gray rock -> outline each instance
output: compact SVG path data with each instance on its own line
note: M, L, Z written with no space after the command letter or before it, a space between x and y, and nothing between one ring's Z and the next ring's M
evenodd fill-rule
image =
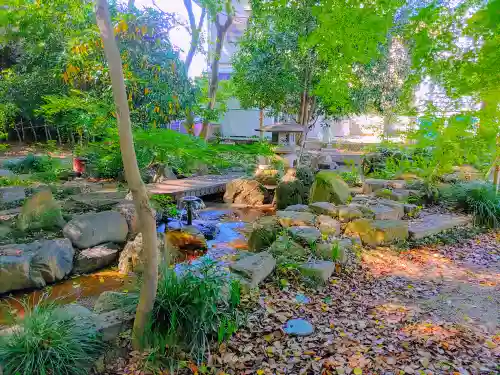
M57 239L55 240L48 240L38 241L28 244L11 244L0 247L0 293L4 293L12 290L16 290L34 287L42 287L49 283L61 280L71 272L73 263L74 250L69 240L65 239Z
M409 204L404 204L404 214L411 218L418 218L420 214L421 208L421 207L414 204L411 204L407 203Z
M11 171L7 169L0 169L0 177L12 177L16 175Z
M315 260L315 261L308 262L302 265L300 268L301 273L305 276L312 277L320 280L324 282L328 281L331 276L335 270L335 263L330 261Z
M395 189L405 189L407 184L405 180L394 180L372 179L365 179L362 190L363 194L370 194L375 192L386 188Z
M329 235L335 235L333 236L340 234L341 229L341 225L339 221L335 219L330 216L324 215L319 215L316 219L316 225L322 234Z
M71 199L79 203L95 209L101 209L105 207L110 207L119 203L124 200L127 194L126 192L110 191L93 191L95 192L84 193L71 196Z
M276 214L278 218L280 223L283 227L298 226L313 226L315 221L315 217L312 213L306 212L282 211L277 211Z
M308 205L300 204L294 204L296 205L292 205L285 208L285 211L306 212L311 212L311 210L309 206Z
M417 221L413 221L409 223L409 229L410 237L414 239L418 239L437 234L441 232L455 227L467 225L471 222L471 218L467 216L459 216L451 214L433 214L425 216Z
M363 243L363 244L374 247L380 245L390 244L398 241L402 241L408 239L408 222L400 220L379 220L360 219L353 221L348 224L344 233L346 236L353 235L358 235Z
M317 228L309 226L297 226L293 227L290 227L288 230L292 237L299 242L306 245L309 245L316 242L321 239L321 232Z
M142 252L143 248L142 233L139 233L133 241L129 241L119 255L118 268L119 272L123 274L127 274L131 272L139 273L143 271L143 266L144 264ZM165 259L165 251L164 253L165 243L163 233L157 233L157 243L160 262L169 261L168 259Z
M327 202L314 202L309 205L309 206L313 213L324 215L328 215L332 217L337 217L338 213L338 209L334 204Z
M287 322L284 328L285 333L286 333L293 336L293 335L298 336L307 336L313 333L314 332L314 328L311 323L303 319L294 319L287 321Z
M77 255L73 271L75 273L86 273L94 271L104 267L110 264L116 260L118 256L119 249L118 245L111 243L106 243L87 249L81 251Z
M261 252L245 257L230 265L230 269L237 274L242 276L244 281L245 281L251 289L257 286L268 276L272 273L276 265L276 261L269 252Z
M338 217L340 221L344 223L352 221L356 219L361 218L363 217L363 213L358 207L354 206L339 206L338 209Z
M135 305L137 307L138 298L138 294L134 293L125 293L113 291L106 291L100 294L94 305L93 311L100 314L101 313L119 309L128 308L128 302L136 299L135 303L130 304L133 310ZM127 301L127 306L125 305Z
M139 226L138 215L134 203L130 201L125 201L127 202L122 202L113 207L113 210L118 212L123 215L127 222L128 228L128 238L133 239L139 232Z
M390 207L386 205L380 204L376 204L378 205L372 206L370 208L373 213L376 220L397 220L401 219L402 216L400 210L399 210L394 207Z
M226 185L226 191L224 195L224 202L229 203L243 204L252 206L257 205L262 205L268 197L268 193L264 186L255 180L239 179L234 179Z
M97 213L89 213L76 217L66 224L63 229L63 233L66 238L70 239L74 246L83 249L93 247L99 244L108 242L121 243L125 242L128 232L128 225L126 219L119 213L115 211L105 211Z
M1 187L0 190L0 204L12 203L19 202L25 199L26 198L25 189L24 187L16 186L12 186L10 187Z

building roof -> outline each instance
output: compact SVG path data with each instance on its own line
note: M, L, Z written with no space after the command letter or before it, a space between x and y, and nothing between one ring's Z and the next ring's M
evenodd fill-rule
M304 129L303 126L296 123L275 123L275 124L264 126L261 131L268 132L293 132L302 133ZM260 131L260 128L255 130Z

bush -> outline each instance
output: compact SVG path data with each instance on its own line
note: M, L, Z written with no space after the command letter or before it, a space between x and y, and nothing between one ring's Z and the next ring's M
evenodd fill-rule
M214 341L221 342L230 338L239 325L241 316L237 308L240 303L240 284L235 280L231 280L213 261L207 260L195 268L190 268L179 274L173 269L165 265L162 270L160 275L157 294L153 310L150 332L148 336L149 344L158 350L157 354L161 357L172 360L182 352L187 353L198 362L202 362L209 346Z
M466 182L454 184L449 187L442 189L441 194L443 201L474 216L475 225L485 226L491 228L500 228L500 195L497 193L496 188L492 183L478 182Z
M88 374L90 368L102 349L101 342L96 335L96 331L91 329L86 325L71 319L62 309L51 302L41 302L31 308L23 302L25 313L24 319L15 322L20 326L9 336L0 337L0 361L5 374L56 375L81 375Z
M8 169L17 174L24 174L45 172L49 172L55 169L57 164L56 161L49 156L37 156L30 154L26 156L26 157L19 161L12 161L7 163L6 166Z

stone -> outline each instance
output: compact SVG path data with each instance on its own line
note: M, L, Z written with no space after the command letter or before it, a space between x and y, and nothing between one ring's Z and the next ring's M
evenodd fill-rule
M292 205L285 208L285 211L306 212L311 212L311 210L309 206L304 204L294 204L296 205Z
M314 332L314 328L311 323L303 319L290 319L286 324L284 328L285 333L289 335L296 336L306 336L310 335Z
M37 287L42 287L49 283L55 282L64 278L71 272L73 265L74 250L69 240L65 239L58 239L54 240L47 240L37 241L27 244L13 244L5 245L0 247L0 294L14 290Z
M414 204L410 204L408 203L403 205L405 215L410 218L417 218L420 216L421 208L420 206Z
M82 179L74 179L76 180L68 181L64 182L60 187L63 193L72 195L84 193L87 193L98 190L102 188L102 184L89 182Z
M328 215L332 217L337 217L338 215L338 209L334 204L327 202L314 202L309 205L309 206L313 213L317 214Z
M291 205L302 204L307 203L308 190L300 180L295 180L287 182L280 182L277 187L275 193L275 197L277 209L284 209Z
M353 251L355 241L350 238L344 238L342 239L335 239L331 242L327 243L318 244L315 250L316 256L321 259L333 261L340 264L347 264L349 260L348 257L348 253Z
M74 246L81 249L91 248L102 243L110 242L119 243L125 242L128 234L128 225L126 219L119 213L115 211L104 211L96 213L89 213L77 216L65 225L63 229L63 233L66 238L70 239Z
M432 214L423 217L417 221L411 221L409 224L409 229L410 237L414 239L418 239L437 234L443 231L451 229L460 226L468 225L471 221L471 218L467 216L459 216L451 214Z
M77 255L74 266L73 273L88 273L102 268L112 263L117 259L119 251L119 246L115 244L111 243L106 243L87 249L80 251Z
M397 208L382 204L376 204L378 205L371 206L370 209L373 213L374 215L374 219L379 220L398 220L402 218L401 212Z
M409 234L408 229L408 224L406 221L398 220L379 220L359 219L349 223L346 228L345 235L359 235L360 238L363 244L374 247L377 246L390 244L399 241L403 241L407 239Z
M141 171L141 175L145 183L160 183L169 180L176 180L177 178L171 167L166 164L162 163L155 163L150 165Z
M400 218L404 216L404 203L398 202L388 199L379 199L377 202L377 204L379 204L390 207L398 212L398 214Z
M353 197L357 196L355 195L359 195L363 194L363 188L360 186L354 186L356 187L351 187L349 188L350 194Z
M142 252L143 248L142 233L139 233L134 240L127 242L123 250L120 252L118 264L118 271L122 274L127 274L131 272L142 273L144 264ZM158 239L157 243L160 263L170 260L165 258L165 248L164 233L157 233Z
M302 258L306 256L306 251L303 246L298 243L287 236L282 236L277 238L275 242L268 248L268 252L277 258L279 264L282 259L288 260L291 259L297 259Z
M260 165L256 170L254 174L254 179L264 185L277 185L279 181L280 177L280 171L276 169L266 168L267 166L263 168Z
M335 236L339 234L340 234L341 229L341 225L339 221L335 219L330 216L324 215L319 215L316 219L316 225L321 233L327 235L331 235Z
M320 171L316 176L310 192L310 203L317 202L329 202L337 204L345 204L350 196L349 187L337 173L328 171Z
M110 208L125 199L127 192L123 191L108 191L105 190L101 191L96 191L74 195L71 196L71 199L76 202L94 209Z
M315 217L312 213L306 212L282 211L276 211L276 215L278 218L280 223L283 227L298 226L313 226L315 222Z
M264 204L269 197L268 193L264 186L255 180L241 179L234 179L226 185L226 191L224 195L224 202L229 203L243 204L251 206L260 205Z
M406 180L394 180L372 179L365 179L363 185L362 190L363 194L371 194L383 189L405 189L407 185Z
M9 226L0 224L0 239L3 239L7 237L12 233L13 229L10 227Z
M450 183L479 180L483 178L485 175L475 168L469 165L464 165L458 166L453 167L453 173L446 174L441 177L442 181L446 183Z
M249 250L254 252L258 252L262 251L266 249L275 241L278 234L281 229L278 218L275 216L263 216L256 221L252 226L252 230L249 236L248 240L248 244Z
M16 175L13 172L7 169L0 169L0 177L13 177Z
M304 264L299 268L301 272L304 276L311 277L324 283L327 282L335 270L335 263L331 261L321 260L311 261Z
M243 258L230 265L231 270L242 277L244 281L248 284L249 288L255 288L272 273L276 265L276 261L272 255L268 252L261 252Z
M132 310L137 305L138 301L138 293L125 293L113 291L105 291L100 294L95 303L93 309L94 312L99 314L119 309L123 309L125 306L125 300L127 303L127 308L131 306ZM134 300L136 297L137 301L130 303L130 301Z
M25 188L24 187L16 186L12 186L10 187L1 187L0 190L0 204L13 204L19 202L20 202L26 198Z
M180 230L168 231L165 234L165 246L168 254L173 258L170 260L183 261L197 257L206 253L208 248L206 240L201 230L194 226L189 226L185 225Z
M62 228L65 224L60 205L54 198L50 190L43 190L33 195L27 199L23 205L21 212L18 216L16 222L17 228L23 231L28 230Z
M316 242L321 239L321 232L317 228L309 226L296 226L288 228L288 231L293 238L304 245L310 245Z
M113 207L113 210L119 212L125 219L127 223L128 227L128 239L133 239L140 231L137 211L136 211L134 203L129 201L125 202L122 202ZM153 214L156 215L155 211Z
M363 212L358 208L354 206L339 206L338 209L338 217L341 222L349 222L359 218L363 217Z
M126 331L132 327L133 320L134 318L134 314L128 313L118 309L107 312L102 313L97 315L97 327L98 331L101 335L101 340L105 342L109 342L115 340L121 333Z

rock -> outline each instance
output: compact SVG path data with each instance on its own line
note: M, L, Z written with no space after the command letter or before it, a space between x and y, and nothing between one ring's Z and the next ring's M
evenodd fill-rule
M354 186L356 187L351 187L349 188L350 194L353 198L354 197L357 195L363 194L363 189L362 187Z
M398 220L402 218L401 211L396 208L381 204L376 204L378 205L371 206L370 209L373 213L376 220Z
M143 270L143 265L142 252L143 248L142 233L139 233L133 241L129 241L119 255L118 270L121 274L127 274L131 272L141 273ZM164 246L165 248L164 236L162 233L158 233L158 239L157 243L160 262L160 264L165 261L169 260L165 258Z
M265 250L267 248L275 241L278 234L281 229L277 216L264 216L260 218L254 223L252 227L252 231L249 236L248 241L248 246L251 251L257 252Z
M110 264L116 260L118 256L119 250L118 245L111 243L106 243L87 249L81 251L77 255L73 271L73 273L88 273L97 270L106 266Z
M89 207L95 209L112 208L110 207L119 203L126 198L127 192L121 191L93 191L95 192L84 193L70 196L72 200Z
M197 257L206 253L207 249L207 243L205 238L201 231L194 226L189 226L185 225L181 230L169 231L165 233L165 246L169 255L177 261L184 261L193 257Z
M7 237L12 233L13 229L10 227L9 226L0 224L0 239L2 239Z
M125 219L127 223L128 227L128 239L133 239L139 233L140 227L139 229L138 215L133 202L126 201L128 202L123 202L116 205L112 210L119 212Z
M365 179L362 190L363 194L370 194L378 191L384 189L406 189L406 180L394 180L372 179Z
M20 202L26 198L25 189L24 187L18 186L12 186L10 187L1 187L0 190L0 204L14 204L12 203Z
M0 169L0 177L13 177L16 175L13 172L7 169Z
M282 236L277 238L275 242L268 248L268 252L272 254L277 260L279 264L282 260L297 259L303 258L306 254L304 247L287 236Z
M224 195L224 202L229 203L243 204L252 206L261 205L268 199L269 195L264 186L257 181L244 179L234 179L226 185L226 191Z
M387 206L397 211L400 218L404 216L404 203L402 203L387 199L379 199L377 202L377 204L381 204L382 205Z
M322 234L335 236L339 234L341 230L341 226L340 222L330 216L324 215L319 215L316 219L316 225Z
M317 228L309 226L296 226L288 228L288 231L293 238L304 245L310 245L316 242L321 239L321 232Z
M337 207L333 204L328 202L314 202L309 205L309 206L313 213L317 214L328 215L332 217L337 217L338 215L338 211Z
M275 192L275 196L276 204L278 209L284 209L291 205L302 204L307 203L307 195L308 193L307 189L300 180L295 180L288 182L280 182L277 187Z
M9 291L35 287L42 287L49 283L61 280L71 272L73 263L74 250L69 240L65 239L58 239L54 240L47 240L37 241L27 244L11 244L0 247L0 293L4 293Z
M337 204L345 204L350 195L349 187L336 172L320 171L316 176L315 181L311 187L310 198L310 202L331 202Z
M131 307L132 309L137 305L138 299L138 294L134 293L125 293L113 291L105 291L100 294L95 303L93 309L94 313L102 313L124 308L126 302L127 304L126 308ZM137 302L130 302L137 298Z
M417 221L413 221L409 223L409 229L410 237L414 239L418 239L437 234L441 232L455 227L467 225L471 222L471 218L467 216L459 216L451 214L431 214L433 215L428 215Z
M480 171L473 167L469 165L463 165L461 166L457 166L453 167L453 172L448 174L443 175L441 178L443 182L448 183L460 182L469 181L481 180L484 176Z
M346 228L345 235L359 235L363 244L370 246L374 246L390 244L397 241L402 241L408 239L408 223L401 220L379 220L359 219L349 223Z
M243 258L230 265L230 269L237 274L243 277L243 280L251 289L257 286L271 274L276 265L276 261L269 252L261 252Z
M23 231L25 230L62 228L65 224L60 205L53 197L51 190L43 190L33 195L25 201L20 214L18 216L16 222L17 228Z
M301 273L305 276L313 278L323 282L327 282L335 270L335 263L330 261L326 261L316 260L303 264L300 268Z
M294 204L296 205L292 205L285 208L285 211L306 212L311 212L311 210L309 206L304 204Z
M315 250L316 256L320 259L333 261L340 264L346 264L349 262L349 258L348 254L353 251L352 250L354 246L354 241L350 238L346 238L342 239L336 239L329 243L318 244Z
M406 201L410 196L413 197L418 197L420 196L420 192L416 190L402 189L397 189L391 190L387 189L383 189L376 192L376 196L377 196L390 199L396 201Z
M173 173L172 169L167 164L161 163L155 163L141 170L141 175L145 183L160 183L169 180L176 180L177 176Z
M287 322L284 328L285 333L289 335L296 336L306 336L310 335L314 332L314 328L311 323L303 319L292 319Z
M90 248L100 244L108 242L121 243L125 242L128 234L128 224L124 217L119 213L115 211L103 211L103 212L83 214L74 218L64 226L63 233L66 238L70 239L74 246L83 249Z
M283 227L298 226L313 226L315 221L315 217L312 213L306 212L282 211L276 211L276 215L278 218L280 223Z
M279 181L280 173L278 170L269 168L262 168L259 165L254 174L254 179L258 181L260 183L264 185L277 185Z
M89 182L82 179L77 179L65 182L61 185L61 189L63 193L71 195L79 194L84 193L89 193L98 190L102 188L102 184Z
M361 210L356 207L350 206L339 206L338 209L338 217L341 222L349 222L359 218L363 217L363 214Z
M403 206L405 215L411 218L418 218L420 215L421 207L414 204L404 204Z

